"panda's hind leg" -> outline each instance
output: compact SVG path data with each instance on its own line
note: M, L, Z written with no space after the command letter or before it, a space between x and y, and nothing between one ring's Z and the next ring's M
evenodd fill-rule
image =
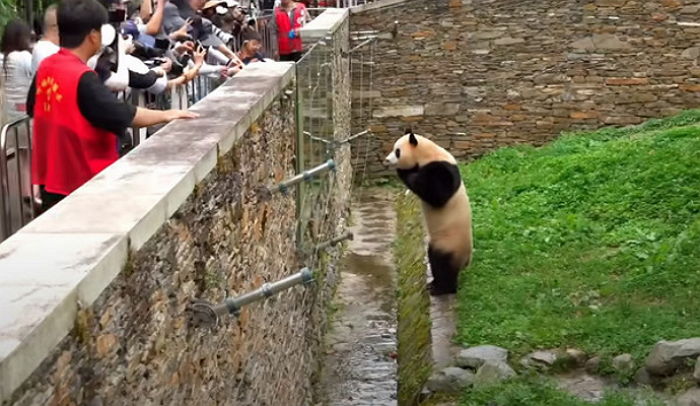
M428 255L433 281L428 284L428 289L431 295L437 296L438 295L452 294L456 293L458 284L458 277L459 269L453 265L454 263L452 254L439 251L429 245L428 250Z

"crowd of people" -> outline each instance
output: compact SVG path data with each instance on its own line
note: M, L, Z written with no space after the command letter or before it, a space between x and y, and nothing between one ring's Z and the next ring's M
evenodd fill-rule
M289 0L276 0L271 33L276 35L277 51L273 53L264 48L255 14L235 0L140 0L62 0L45 10L42 20L33 29L21 19L11 20L4 28L0 42L2 60L3 124L28 115L32 120L32 183L40 213L51 207L120 157L128 127L146 127L179 119L196 119L195 113L179 110L155 110L129 104L119 97L134 88L156 95L187 83L200 76L223 80L237 74L246 64L281 61L298 61L303 52L299 29L309 20L305 4Z

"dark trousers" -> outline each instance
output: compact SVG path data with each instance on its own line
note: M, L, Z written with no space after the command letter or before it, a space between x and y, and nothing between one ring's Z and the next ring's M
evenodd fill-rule
M40 188L40 192L42 203L39 214L43 213L65 198L66 196L64 195L48 192L45 189L43 185Z
M291 61L296 62L300 60L302 56L302 52L291 52L293 53L282 55L280 55L280 61Z

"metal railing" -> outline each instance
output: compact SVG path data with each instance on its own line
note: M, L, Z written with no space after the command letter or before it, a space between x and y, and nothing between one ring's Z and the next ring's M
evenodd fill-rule
M274 20L274 15L264 15L256 18L256 28L262 39L263 47L263 51L266 57L273 59L276 54L278 49L277 36L275 30Z
M31 177L31 143L32 135L30 118L26 116L4 125L0 131L0 241L4 240L35 218L37 212L35 205ZM205 97L218 85L214 80L204 76L200 76L186 84L156 95L133 89L128 92L122 92L117 96L124 101L140 107L146 107L156 109L186 109ZM131 140L131 148L136 147L154 132L154 128L130 128L128 136Z
M23 117L3 126L0 134L0 240L4 240L34 218L35 211L31 179L31 138L30 117Z

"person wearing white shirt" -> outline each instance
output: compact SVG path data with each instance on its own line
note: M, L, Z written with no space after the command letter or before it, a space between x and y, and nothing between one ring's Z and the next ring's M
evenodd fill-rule
M50 5L45 11L42 29L42 37L34 46L32 52L32 63L31 68L34 74L37 70L39 65L45 58L58 52L60 48L59 45L59 35L56 12L58 6L54 5Z
M2 63L0 67L4 81L4 95L5 99L3 121L7 120L11 121L20 118L26 114L26 98L33 76L31 65L32 57L30 51L31 30L28 25L21 20L16 19L11 21L6 25L0 41L0 50L2 54Z

